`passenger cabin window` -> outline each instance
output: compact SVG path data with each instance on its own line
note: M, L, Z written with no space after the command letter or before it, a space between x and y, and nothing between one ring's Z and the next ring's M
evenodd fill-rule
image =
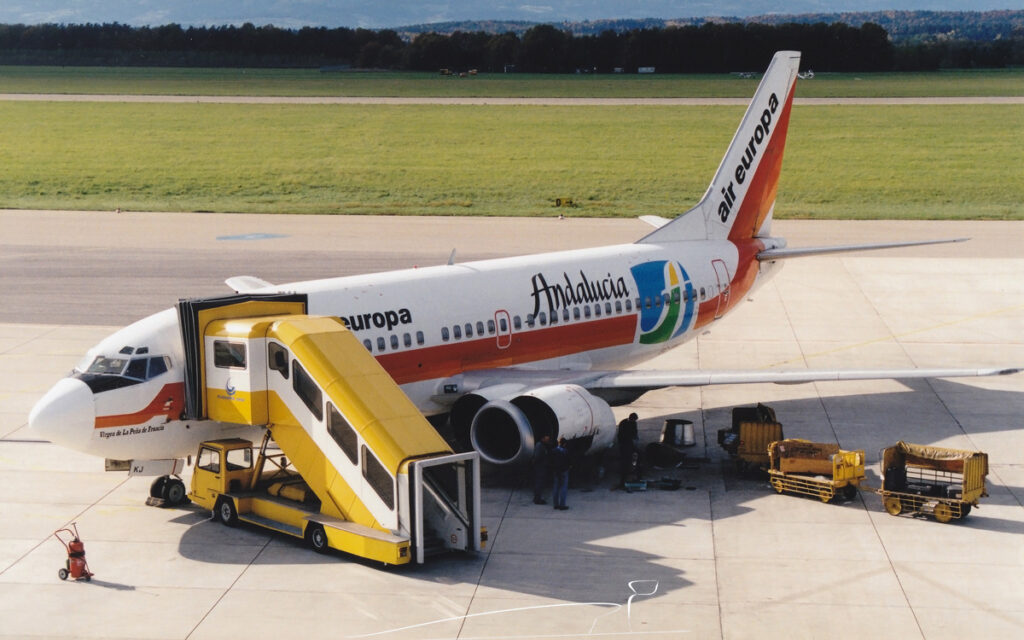
M328 418L327 428L330 435L350 460L353 465L358 464L358 437L357 433L331 402L327 402Z
M246 348L244 343L239 343L217 340L214 343L214 363L216 367L221 368L246 369Z
M487 323L487 327L488 333L492 335L496 333L496 328L494 320L488 320Z
M473 330L472 323L465 323L464 327L465 329L465 335L468 339L469 338L473 336Z
M596 317L601 317L602 313L601 306L600 304L595 304L594 307L594 312Z
M612 307L610 302L606 302L605 305L605 314L607 315L611 315L612 313Z
M566 308L562 310L562 320L566 322L570 321L570 315L569 310Z
M378 352L382 352L386 350L386 343L384 337L377 337L377 348Z
M279 372L280 375L286 379L289 379L289 365L288 367L289 354L288 350L278 343L272 342L268 342L268 363L270 369Z
M484 326L482 321L478 321L476 324L477 334L479 336L483 336L484 334Z
M362 453L362 466L363 476L388 508L393 510L395 501L393 479L387 470L364 444L361 449Z
M372 342L368 339L363 339L363 344L367 351L372 353L373 349L372 348Z
M442 327L441 334L443 342L444 341L449 341L450 337L449 331L448 327Z
M513 328L516 330L520 330L522 325L520 317L517 315L513 317Z
M547 319L546 312L540 312L539 315L539 321L542 326L545 326L547 323Z
M531 313L526 316L526 322L527 326L532 327L533 327L535 322L534 317Z
M216 473L220 473L220 453L216 450L203 447L201 450L197 462L197 468Z
M506 317L501 317L499 320L500 331L504 332L508 331L508 322Z
M625 304L625 308L627 312L631 312L632 310L632 303L631 299L626 299Z
M700 293L700 299L701 301L705 300L706 295L705 288L701 287L699 291Z
M462 335L461 333L461 329L459 325L454 325L453 328L453 335L455 339L461 339Z
M618 314L622 313L623 310L621 301L616 299L615 304L615 313Z
M293 361L293 388L305 405L318 421L323 419L323 406L322 393L313 380L300 364L296 361Z
M416 334L416 341L418 345L423 345L425 342L425 337L423 331L417 331Z
M392 350L397 350L399 347L399 339L397 335L391 335L390 337L390 341Z
M581 316L581 312L579 307L575 307L573 310L573 316L575 320L580 320Z
M676 303L680 302L680 290L677 288L672 290L672 301Z
M403 340L404 346L408 348L412 346L412 338L410 334L406 332L403 336Z

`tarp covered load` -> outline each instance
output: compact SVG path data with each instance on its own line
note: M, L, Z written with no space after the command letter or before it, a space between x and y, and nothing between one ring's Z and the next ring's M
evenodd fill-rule
M980 459L980 474L987 475L988 469L986 453L923 445L911 444L900 440L896 445L886 448L883 453L883 469L897 466L901 467L909 465L953 473L963 474L966 460Z

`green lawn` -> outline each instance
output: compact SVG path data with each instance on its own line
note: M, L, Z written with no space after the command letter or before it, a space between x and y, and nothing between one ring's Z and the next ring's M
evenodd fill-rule
M566 213L585 216L674 215L701 196L742 114L742 107L604 107L305 105L30 103L0 102L0 207L264 212L507 215L551 215L555 197L570 197L579 205ZM1024 107L1017 105L977 106L795 106L775 215L829 218L1024 218L1024 172L1021 167L1024 138Z
M758 79L744 79L732 74L710 75L571 75L483 74L468 78L445 77L432 73L403 73L321 72L313 70L251 69L197 69L0 66L0 93L57 93L274 96L556 97L751 97ZM998 70L945 71L932 73L820 74L799 83L798 96L807 97L1024 96L1024 69Z

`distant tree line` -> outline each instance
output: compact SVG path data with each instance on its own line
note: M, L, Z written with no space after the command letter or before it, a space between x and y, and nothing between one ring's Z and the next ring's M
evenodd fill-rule
M320 66L422 70L454 69L498 72L511 69L542 73L635 71L640 67L654 67L660 73L712 73L761 70L775 50L801 50L804 67L822 71L870 71L1005 66L1024 63L1024 35L987 42L948 40L893 46L884 28L870 22L854 27L841 23L812 23L761 24L720 23L622 31L606 30L596 35L574 35L550 25L534 25L522 34L455 31L451 34L421 33L408 41L392 30L333 28L287 29L254 25L184 28L175 24L156 27L132 27L120 24L54 25L0 25L0 64L301 67Z

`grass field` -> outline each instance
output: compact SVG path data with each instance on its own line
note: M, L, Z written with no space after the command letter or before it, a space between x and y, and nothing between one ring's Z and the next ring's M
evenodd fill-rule
M0 207L318 213L537 215L632 216L649 213L671 216L696 201L706 187L743 112L741 107L635 107L198 105L0 102ZM1020 170L1024 140L1024 108L1018 105L978 106L795 106L776 213L780 217L861 218L975 218L1024 219L1024 171ZM579 206L566 210L552 207L555 197L572 198Z
M279 96L546 97L750 97L758 79L742 79L734 74L706 75L566 75L484 74L467 78L445 77L432 73L321 73L317 70L120 68L0 66L0 93L44 93ZM804 97L1024 96L1024 69L923 72L919 73L818 74L813 79L800 82L798 95Z

